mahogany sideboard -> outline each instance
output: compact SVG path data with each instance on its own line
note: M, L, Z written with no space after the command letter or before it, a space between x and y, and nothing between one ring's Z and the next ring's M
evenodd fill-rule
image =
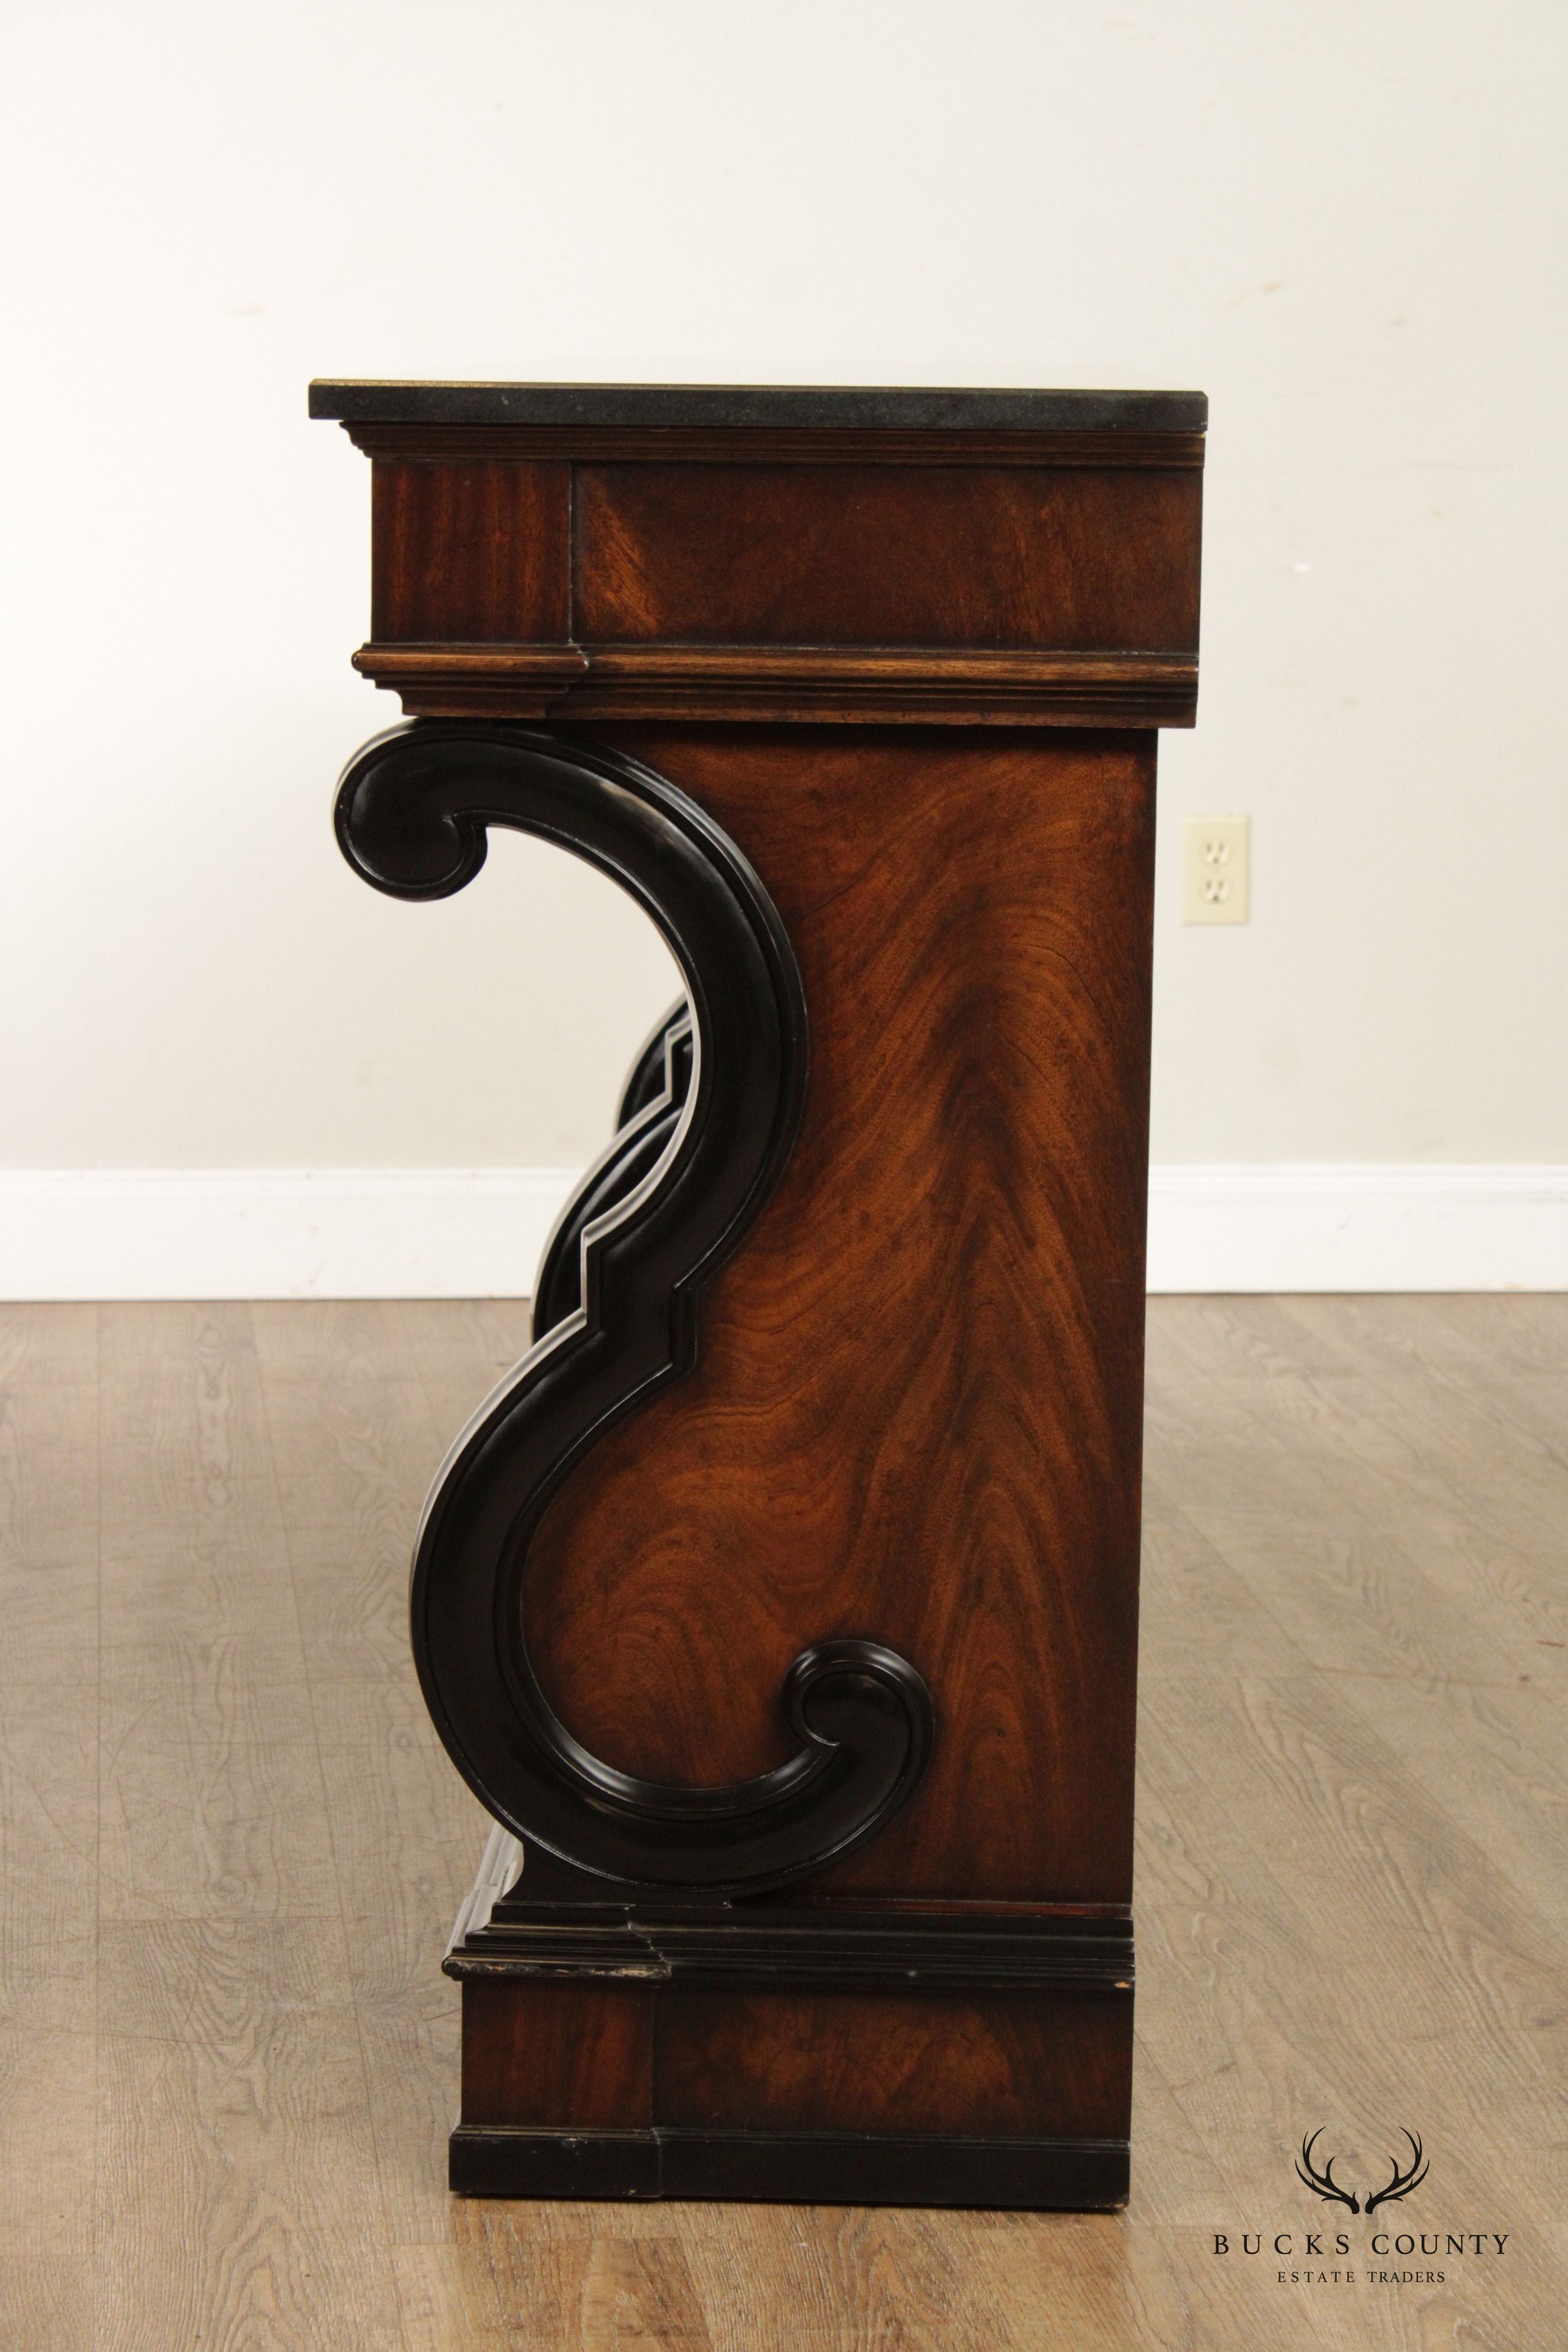
M462 1983L464 2061L450 2181L474 2194L1108 2207L1127 2195L1132 2018L1131 1838L1155 732L1194 718L1205 401L1198 394L331 383L310 396L372 459L372 634L353 660L408 716L350 762L336 803L343 854L374 887L413 900L451 894L474 878L492 824L525 829L609 873L662 929L685 986L628 1076L616 1134L561 1219L536 1282L533 1348L453 1444L416 1535L411 1621L421 1685L448 1752L497 1824L445 1964Z

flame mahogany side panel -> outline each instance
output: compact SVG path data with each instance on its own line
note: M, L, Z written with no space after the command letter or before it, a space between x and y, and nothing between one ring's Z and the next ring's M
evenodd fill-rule
M570 621L571 468L561 463L518 464L479 459L443 465L387 465L373 468L373 537L377 552L372 607L373 635L389 642L555 640L567 636Z
M774 2130L910 2132L1025 2138L1047 2130L1080 2138L1109 2137L1124 2128L1132 2055L1125 2006L1101 1997L1053 2005L1034 1995L888 1996L863 1992L694 1992L471 1978L465 1988L464 2122L471 2126L748 2131L763 2116Z
M658 1779L722 1781L771 1769L787 1753L773 1696L803 1642L870 1628L910 1657L933 1690L940 1734L923 1787L868 1849L813 1885L817 1893L1123 1905L1130 1897L1152 835L1152 736L641 729L609 737L689 792L748 854L785 919L805 982L812 1050L805 1120L778 1192L706 1301L697 1370L600 1444L558 1496L536 1539L528 1584L529 1644L549 1697L581 1738L623 1769Z
M693 491L689 467L647 464L580 466L574 491L574 614L584 642L804 642L821 646L940 644L1019 648L1196 650L1196 572L1180 560L1196 531L1203 477L1194 470L931 467L910 499L908 474L884 465L807 468L732 466L713 469L701 484L702 532L692 533Z

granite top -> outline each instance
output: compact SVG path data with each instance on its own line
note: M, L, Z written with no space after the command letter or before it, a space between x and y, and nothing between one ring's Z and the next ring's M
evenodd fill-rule
M852 429L888 431L1020 431L1126 429L1197 433L1207 425L1207 396L1192 391L1037 390L569 383L349 380L316 380L310 384L310 416L352 423L563 425L652 428Z

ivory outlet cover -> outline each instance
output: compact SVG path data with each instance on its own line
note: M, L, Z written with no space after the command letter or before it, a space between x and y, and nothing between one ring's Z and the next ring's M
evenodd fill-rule
M1184 924L1245 924L1249 919L1250 876L1249 818L1245 815L1188 816L1184 824L1182 918Z

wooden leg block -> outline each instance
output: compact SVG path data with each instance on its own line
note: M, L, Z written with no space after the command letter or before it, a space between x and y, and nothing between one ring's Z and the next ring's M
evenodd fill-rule
M463 2107L451 2147L451 2186L469 2193L526 2197L722 2198L867 2203L1100 2208L1122 2202L1127 2190L1132 2010L1127 1989L949 1994L807 1990L756 1992L471 1977L464 1980Z
M462 2115L466 2125L608 2129L646 2127L652 2122L653 1995L647 1990L605 1990L595 1985L479 1979L465 1982L463 2006Z

